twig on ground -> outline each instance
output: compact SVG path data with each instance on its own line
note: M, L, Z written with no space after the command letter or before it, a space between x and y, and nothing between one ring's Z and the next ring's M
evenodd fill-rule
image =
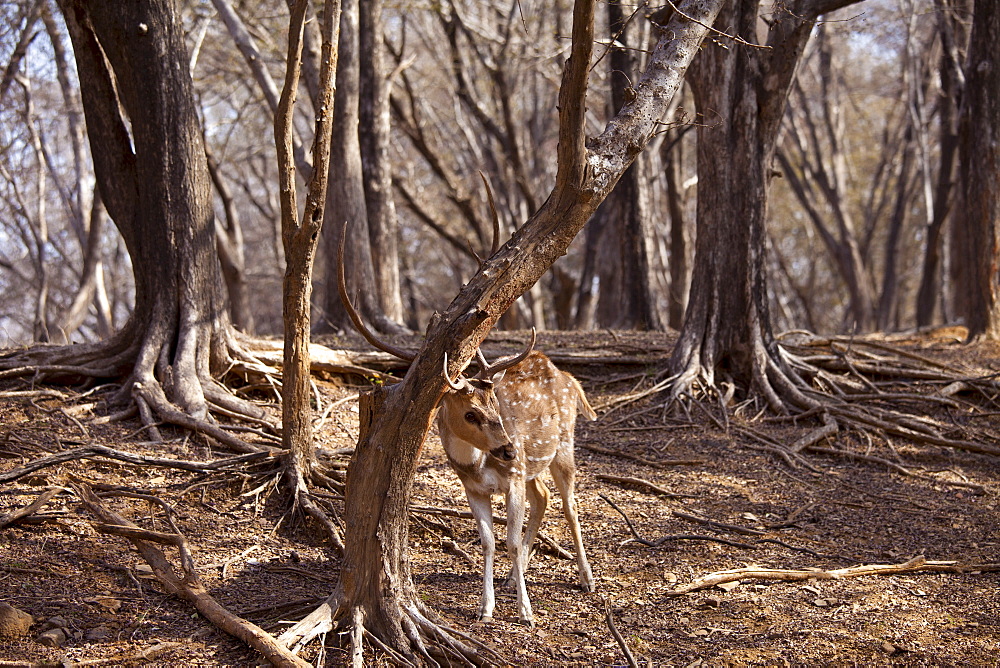
M605 599L603 602L606 622L612 634L622 651L628 664L632 668L637 668L638 664L628 645L616 626L609 602Z
M701 465L706 461L693 459L687 460L667 460L657 461L651 460L635 455L616 450L605 448L591 444L577 443L575 447L600 454L624 459L632 461L648 466L656 468L668 468L672 466Z
M725 523L701 517L696 515L674 510L672 512L673 516L690 521L725 530L745 535L756 536L766 535L767 532L763 531Z
M599 474L594 477L601 481L636 486L670 498L695 498L695 495L683 494L672 492L658 485L643 479L634 477L627 477L603 474Z
M777 455L782 458L790 469L797 470L800 466L804 466L814 473L820 473L819 469L813 466L800 455L791 451L790 449L754 429L745 426L737 425L735 428L736 431L757 441L761 445L754 445L743 443L742 446L754 450L769 452Z
M260 549L260 545L253 545L225 562L220 571L220 579L224 580L228 575L228 570L232 564L244 558L253 552Z
M982 485L965 481L942 480L933 476L911 471L901 465L886 459L870 455L865 455L835 448L830 448L811 445L805 449L812 452L877 463L887 467L896 472L906 476L930 481L940 484L970 489L975 494L985 494L986 490Z

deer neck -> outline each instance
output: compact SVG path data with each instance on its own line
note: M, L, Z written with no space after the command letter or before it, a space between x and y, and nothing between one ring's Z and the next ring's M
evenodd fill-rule
M475 447L474 445L454 436L448 437L442 433L442 443L448 458L453 467L472 470L477 470L483 467L488 457L487 453Z

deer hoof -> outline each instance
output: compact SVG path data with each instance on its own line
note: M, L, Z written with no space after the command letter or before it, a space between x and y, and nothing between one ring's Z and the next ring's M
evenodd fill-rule
M534 623L533 619L527 618L519 618L518 623L525 626L530 629L530 628L534 628Z

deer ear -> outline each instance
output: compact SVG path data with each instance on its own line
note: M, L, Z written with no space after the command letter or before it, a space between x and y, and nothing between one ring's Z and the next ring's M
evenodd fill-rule
M502 370L492 376L490 380L494 384L498 383L505 377L506 370Z

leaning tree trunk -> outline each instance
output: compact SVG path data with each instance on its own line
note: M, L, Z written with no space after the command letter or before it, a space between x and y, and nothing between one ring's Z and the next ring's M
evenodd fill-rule
M449 307L429 324L426 341L401 384L381 389L362 405L363 432L349 470L345 503L346 545L341 584L331 601L282 637L286 641L301 639L329 627L330 618L348 611L348 619L354 622L356 646L362 638L360 627L412 660L429 651L422 638L430 638L470 657L473 650L443 629L416 596L407 561L407 515L418 454L430 427L433 411L446 386L442 368L446 354L453 373L467 363L505 310L544 274L564 251L658 127L658 122L714 17L723 0L688 0L680 6L698 21L674 20L667 26L636 89L636 99L625 106L601 135L584 145L585 95L592 54L594 5L593 0L578 0L575 10L571 56L565 68L559 98L560 132L556 186L549 198L509 242L485 262Z
M96 176L102 199L124 240L132 260L136 290L134 313L122 330L105 342L78 346L34 349L7 357L0 364L11 373L33 368L43 378L97 378L121 380L124 394L130 391L148 425L157 418L187 426L205 425L211 405L259 416L259 410L230 396L212 377L223 370L240 347L233 341L215 244L215 222L211 202L211 187L178 8L173 0L146 0L122 4L60 0L75 53ZM216 429L219 438L236 448L251 449L245 443Z
M778 393L790 393L793 403L808 403L793 387L776 346L769 315L764 256L767 195L778 130L795 69L808 40L815 19L819 14L851 3L855 0L801 0L790 4L787 12L771 23L766 49L753 45L756 41L759 0L734 0L720 16L718 25L733 29L745 43L711 44L700 53L692 86L703 125L698 128L698 186L697 229L692 282L684 325L671 361L675 399L700 389L714 389L721 379L765 399L774 410L785 411L785 401Z

